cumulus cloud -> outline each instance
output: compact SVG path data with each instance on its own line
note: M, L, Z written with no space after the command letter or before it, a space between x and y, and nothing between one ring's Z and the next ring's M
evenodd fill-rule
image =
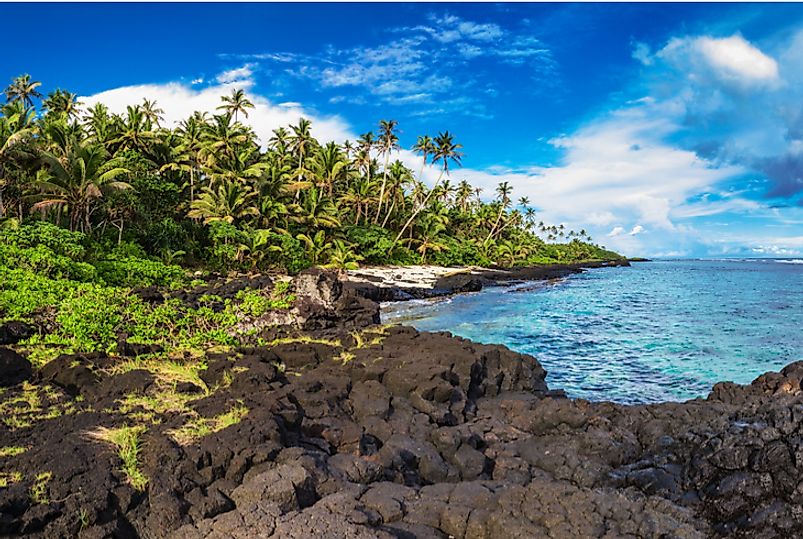
M659 51L656 56L686 70L691 81L707 83L712 75L722 83L739 87L774 85L780 81L779 68L777 61L746 40L739 34L724 38L716 38L709 36L688 37L671 39L664 48Z
M239 80L236 84L219 84L199 89L177 82L165 84L147 84L122 87L79 98L81 102L90 107L99 102L105 104L114 113L124 113L127 105L141 103L143 99L155 100L164 111L165 126L173 127L196 111L206 111L212 113L221 113L217 108L221 103L221 97L230 94L233 88L247 88L251 86L250 81ZM340 142L354 137L348 124L339 116L324 116L305 108L298 103L290 102L275 104L264 97L249 91L246 96L256 105L249 113L248 118L241 117L241 121L252 127L263 144L271 137L273 128L297 123L299 118L304 117L311 119L313 135L324 141L334 140Z

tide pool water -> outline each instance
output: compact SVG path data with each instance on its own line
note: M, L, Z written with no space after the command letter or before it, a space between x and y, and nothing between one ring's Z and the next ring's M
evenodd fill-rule
M461 295L438 301L417 301L383 305L383 323L401 322L429 332L445 330L481 343L503 344L517 351L534 355L548 371L548 386L565 390L572 397L628 403L639 403L689 399L706 396L715 382L727 380L745 384L766 371L779 369L793 361L803 360L803 262L799 260L692 260L634 263L632 267L596 269L555 282L487 288L478 293Z

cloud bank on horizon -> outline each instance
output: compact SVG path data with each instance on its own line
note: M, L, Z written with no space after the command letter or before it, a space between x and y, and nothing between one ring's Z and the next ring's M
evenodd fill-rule
M631 42L629 73L622 88L568 129L547 131L539 142L551 151L545 165L523 151L519 163L467 167L453 171L453 180L467 179L491 198L498 181L510 181L516 196L528 196L544 221L589 230L597 242L630 255L661 256L803 256L803 25L800 30L772 31L759 42L747 40L738 28L669 36L658 43ZM264 143L278 126L294 123L302 116L312 119L314 134L324 140L352 140L377 123L340 110L345 103L359 107L379 103L391 108L400 120L421 116L433 118L431 132L450 128L449 115L469 115L477 122L495 122L494 101L485 98L505 90L476 66L498 65L519 79L547 87L562 78L560 57L548 42L530 33L533 21L515 27L448 14L428 15L420 25L389 28L387 41L369 46L321 47L320 53L277 51L221 56L230 64L208 80L190 73L177 73L174 82L119 86L80 98L87 106L102 101L117 113L145 98L157 100L169 126L198 110L215 111L221 97L236 87L245 89L256 106L247 120ZM292 91L304 85L321 87L335 93L309 103ZM284 84L281 92L261 90L260 77L268 73ZM421 159L404 149L397 156L417 171ZM486 150L485 162L493 162L493 150ZM465 147L468 156L483 148Z

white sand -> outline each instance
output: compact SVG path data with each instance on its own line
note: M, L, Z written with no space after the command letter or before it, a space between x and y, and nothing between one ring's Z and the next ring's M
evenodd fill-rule
M457 267L453 268L425 265L415 266L396 266L370 267L347 271L347 280L359 282L369 282L381 287L402 287L433 288L440 277L464 273L475 273L475 268L467 267Z

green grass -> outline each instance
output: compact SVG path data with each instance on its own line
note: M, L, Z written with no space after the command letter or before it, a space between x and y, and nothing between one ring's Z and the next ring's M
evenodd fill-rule
M6 458L16 456L25 452L28 449L24 447L12 446L6 446L4 447L0 447L0 458Z
M249 412L248 408L239 403L225 413L211 418L195 417L179 428L168 432L179 444L185 445L210 434L217 432L240 422Z
M35 504L45 504L49 503L48 488L48 484L52 477L52 473L48 471L37 474L34 483L29 492L30 501Z
M139 456L142 445L142 437L147 427L141 426L126 426L113 429L101 428L90 434L95 438L114 445L122 462L122 472L127 476L129 483L135 490L144 491L148 483L148 479L141 470L139 466Z
M0 488L7 488L11 484L20 482L22 479L22 474L19 472L0 472Z

